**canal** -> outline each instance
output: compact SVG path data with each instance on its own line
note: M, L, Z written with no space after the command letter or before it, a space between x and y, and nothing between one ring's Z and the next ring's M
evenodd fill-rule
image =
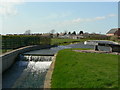
M89 48L93 49L95 47L91 45L85 45L82 43L76 43L78 44L73 44L62 46L55 47L48 49L37 50L28 52L21 54L20 54L18 58L14 64L10 69L3 73L2 78L2 87L5 88L43 88L45 77L46 74L52 62L52 58L53 58L55 53L56 53L60 50L68 48ZM100 46L99 45L99 49L103 51L110 51L110 47Z

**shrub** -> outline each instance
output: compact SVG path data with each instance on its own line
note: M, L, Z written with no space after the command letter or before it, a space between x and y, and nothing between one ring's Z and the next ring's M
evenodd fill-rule
M110 40L114 41L118 41L118 36L112 36L111 35Z
M34 45L50 45L51 40L50 37L37 36L29 35L4 35L6 36L2 36L2 49L14 49L25 46Z

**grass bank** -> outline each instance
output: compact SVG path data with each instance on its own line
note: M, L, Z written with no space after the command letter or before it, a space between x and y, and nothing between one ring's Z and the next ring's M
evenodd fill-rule
M0 49L0 55L10 51L12 51L12 49L6 49L8 50L4 49Z
M108 54L90 53L85 53L75 52L71 50L73 49L66 49L58 52L58 54L56 58L55 66L52 77L51 87L54 88L117 88L118 86L118 56L116 55Z

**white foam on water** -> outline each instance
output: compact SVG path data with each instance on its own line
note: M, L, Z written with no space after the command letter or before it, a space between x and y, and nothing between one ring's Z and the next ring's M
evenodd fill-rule
M47 61L38 61L34 60L30 61L31 60L21 61L23 60L19 61L18 60L18 64L20 68L24 67L25 69L23 71L23 75L19 78L21 79L18 79L19 84L18 82L15 86L14 84L15 88L37 88L42 87L43 89L44 79L46 74L48 69L49 69L50 66L52 62L51 60ZM47 57L44 56L44 59L48 59L48 58L49 57L49 59L51 59L53 58L50 58L50 56L45 56ZM33 55L34 59L38 59L36 58L40 56L38 56L34 56ZM29 58L29 56L25 56L28 58ZM25 77L24 78L24 79L21 78ZM43 57L42 55L41 57Z
M52 62L52 57L54 56L32 56L26 55L22 56L21 54L22 58L21 59L18 63L20 67L25 67L26 65L26 67L25 71L30 72L41 72L39 73L44 72L49 68L49 67ZM24 60L26 61L23 61Z
M38 61L39 62L29 61L27 68L27 70L30 70L30 72L40 72L38 73L45 72L47 70L52 62L53 61L46 62L48 61L44 62L46 61L42 62Z
M51 61L52 57L53 56L35 56L25 55L23 58L23 60L32 61Z

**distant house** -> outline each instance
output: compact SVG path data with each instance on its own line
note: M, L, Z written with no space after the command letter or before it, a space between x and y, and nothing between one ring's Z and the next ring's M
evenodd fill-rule
M115 28L113 29L112 29L105 34L108 36L116 36L114 35L119 36L120 36L120 28Z
M70 35L66 34L68 35L59 35L59 38L70 39L78 39L85 38L81 35Z
M50 33L44 33L40 36L50 36Z
M81 35L73 35L69 37L72 39L78 39L85 38Z
M60 33L59 38L63 38L66 39L70 38L70 35L63 35L61 34Z

